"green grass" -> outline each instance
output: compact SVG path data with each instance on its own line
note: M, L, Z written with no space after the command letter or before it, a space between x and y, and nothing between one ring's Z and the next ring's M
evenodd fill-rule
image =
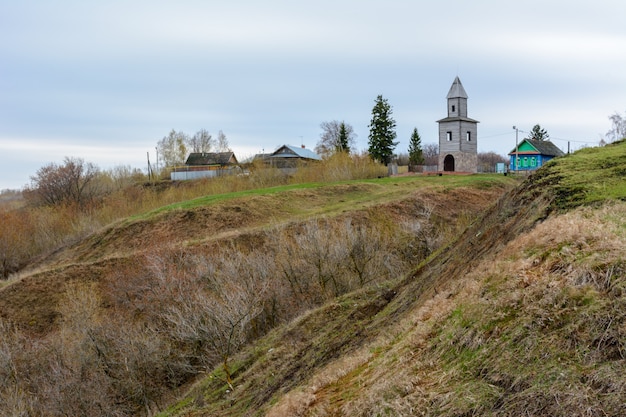
M588 205L610 199L626 200L626 141L622 141L599 148L595 147L580 150L573 154L553 160L535 175L540 186L549 186L553 188L555 196L555 205L557 209L567 210L580 205Z
M348 186L352 185L357 187L349 189L334 203L327 204L324 212L331 212L343 206L348 207L373 201L380 202L383 195L387 195L391 198L398 195L413 191L418 187L446 187L450 189L466 186L485 188L512 183L514 180L510 177L492 174L482 174L480 175L457 175L388 177L376 179L340 181L328 183L317 182L293 184L204 196L163 206L154 210L128 218L127 221L145 220L170 211L179 210L189 210L230 200L307 190L320 189L327 187ZM367 188L359 188L362 184Z

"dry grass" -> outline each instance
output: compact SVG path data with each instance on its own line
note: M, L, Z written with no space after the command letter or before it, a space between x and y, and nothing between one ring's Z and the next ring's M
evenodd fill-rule
M606 369L624 369L626 353L626 307L624 272L626 238L623 233L626 203L610 203L597 210L585 208L549 219L536 227L531 234L526 234L511 242L496 259L486 260L468 276L456 282L416 311L404 331L411 335L387 348L396 361L382 363L380 369L387 370L394 367L393 378L385 377L385 372L373 373L369 381L371 388L342 409L344 415L412 414L447 415L483 414L496 415L573 415L587 409L590 416L603 412L607 415L619 415L624 409L624 382ZM409 365L393 366L406 360Z
M507 244L495 257L487 257L470 273L440 286L437 293L396 323L386 323L386 333L365 346L326 365L280 399L267 415L325 416L416 415L456 416L461 415L623 415L626 384L621 373L626 371L626 311L624 262L626 203L610 202L598 208L581 208L569 213L551 217Z

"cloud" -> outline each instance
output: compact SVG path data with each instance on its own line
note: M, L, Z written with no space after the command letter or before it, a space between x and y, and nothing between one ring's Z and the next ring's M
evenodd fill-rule
M436 120L445 115L445 96L455 75L459 75L468 93L470 116L479 120L479 149L507 152L512 138L501 133L512 131L510 126L541 123L556 137L592 138L609 129L608 115L626 109L619 86L626 85L623 18L626 2L612 0L582 3L532 0L510 4L494 0L422 2L361 0L301 2L281 0L231 2L119 0L103 2L25 0L0 4L0 189L17 170L25 172L20 178L25 179L43 164L64 156L76 156L106 166L114 160L143 167L146 155L171 128L192 134L200 128L225 131L234 149L247 153L266 151L286 143L316 145L321 121L344 120L355 128L359 150L367 147L368 126L375 97L382 93L391 103L398 125L398 152L405 152L412 127L418 127L425 143L438 141Z

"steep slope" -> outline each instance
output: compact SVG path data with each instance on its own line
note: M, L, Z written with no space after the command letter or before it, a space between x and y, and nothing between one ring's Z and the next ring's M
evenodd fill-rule
M61 317L58 306L69 284L94 282L103 292L105 299L109 298L109 288L145 265L145 259L153 254L174 253L183 249L190 253L215 253L231 246L256 247L278 238L271 233L287 225L296 225L319 217L360 219L389 217L391 222L401 222L406 218L416 218L418 212L427 211L433 218L425 220L453 224L459 216L475 216L490 201L512 185L513 181L493 176L473 179L451 177L443 178L402 178L333 184L308 184L202 198L160 209L148 214L116 223L71 246L52 254L23 274L21 278L0 289L0 317L37 334L44 334L54 329Z
M184 398L161 416L239 416L243 415L302 416L438 415L447 416L484 415L626 415L626 400L626 216L626 142L586 150L554 161L502 198L453 242L417 267L411 275L383 286L348 294L269 334L237 358L233 391L221 382L219 369L192 388Z
M0 415L70 415L111 416L152 415L166 407L189 383L219 364L226 384L239 375L240 366L234 356L244 344L266 335L270 330L301 315L311 330L321 329L309 336L299 328L293 335L301 346L314 342L328 351L327 360L348 354L370 336L359 329L395 297L394 291L385 291L382 283L407 271L458 233L495 199L518 182L507 177L490 175L482 176L410 177L323 184L306 184L208 196L179 203L113 224L74 244L52 254L0 288ZM328 314L329 320L345 308L354 311L349 323L337 323L322 330L323 316L306 312L356 288L366 288ZM318 358L305 355L284 365L295 387L317 368ZM266 392L253 401L261 406L274 396L282 381L268 379ZM345 331L354 333L354 345L344 343Z

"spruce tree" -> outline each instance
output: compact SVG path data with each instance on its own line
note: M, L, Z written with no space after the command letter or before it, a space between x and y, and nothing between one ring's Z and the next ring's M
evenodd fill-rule
M372 111L372 119L370 124L369 143L369 153L372 158L386 165L390 162L393 155L393 151L399 142L393 142L396 137L396 123L392 116L392 109L387 100L379 95L375 101L375 105Z
M349 141L349 137L345 122L341 122L339 132L336 150L338 152L344 152L349 153L350 148Z
M414 129L410 138L409 146L408 150L409 154L409 161L410 165L422 165L424 162L423 151L421 145L421 138L416 127Z

